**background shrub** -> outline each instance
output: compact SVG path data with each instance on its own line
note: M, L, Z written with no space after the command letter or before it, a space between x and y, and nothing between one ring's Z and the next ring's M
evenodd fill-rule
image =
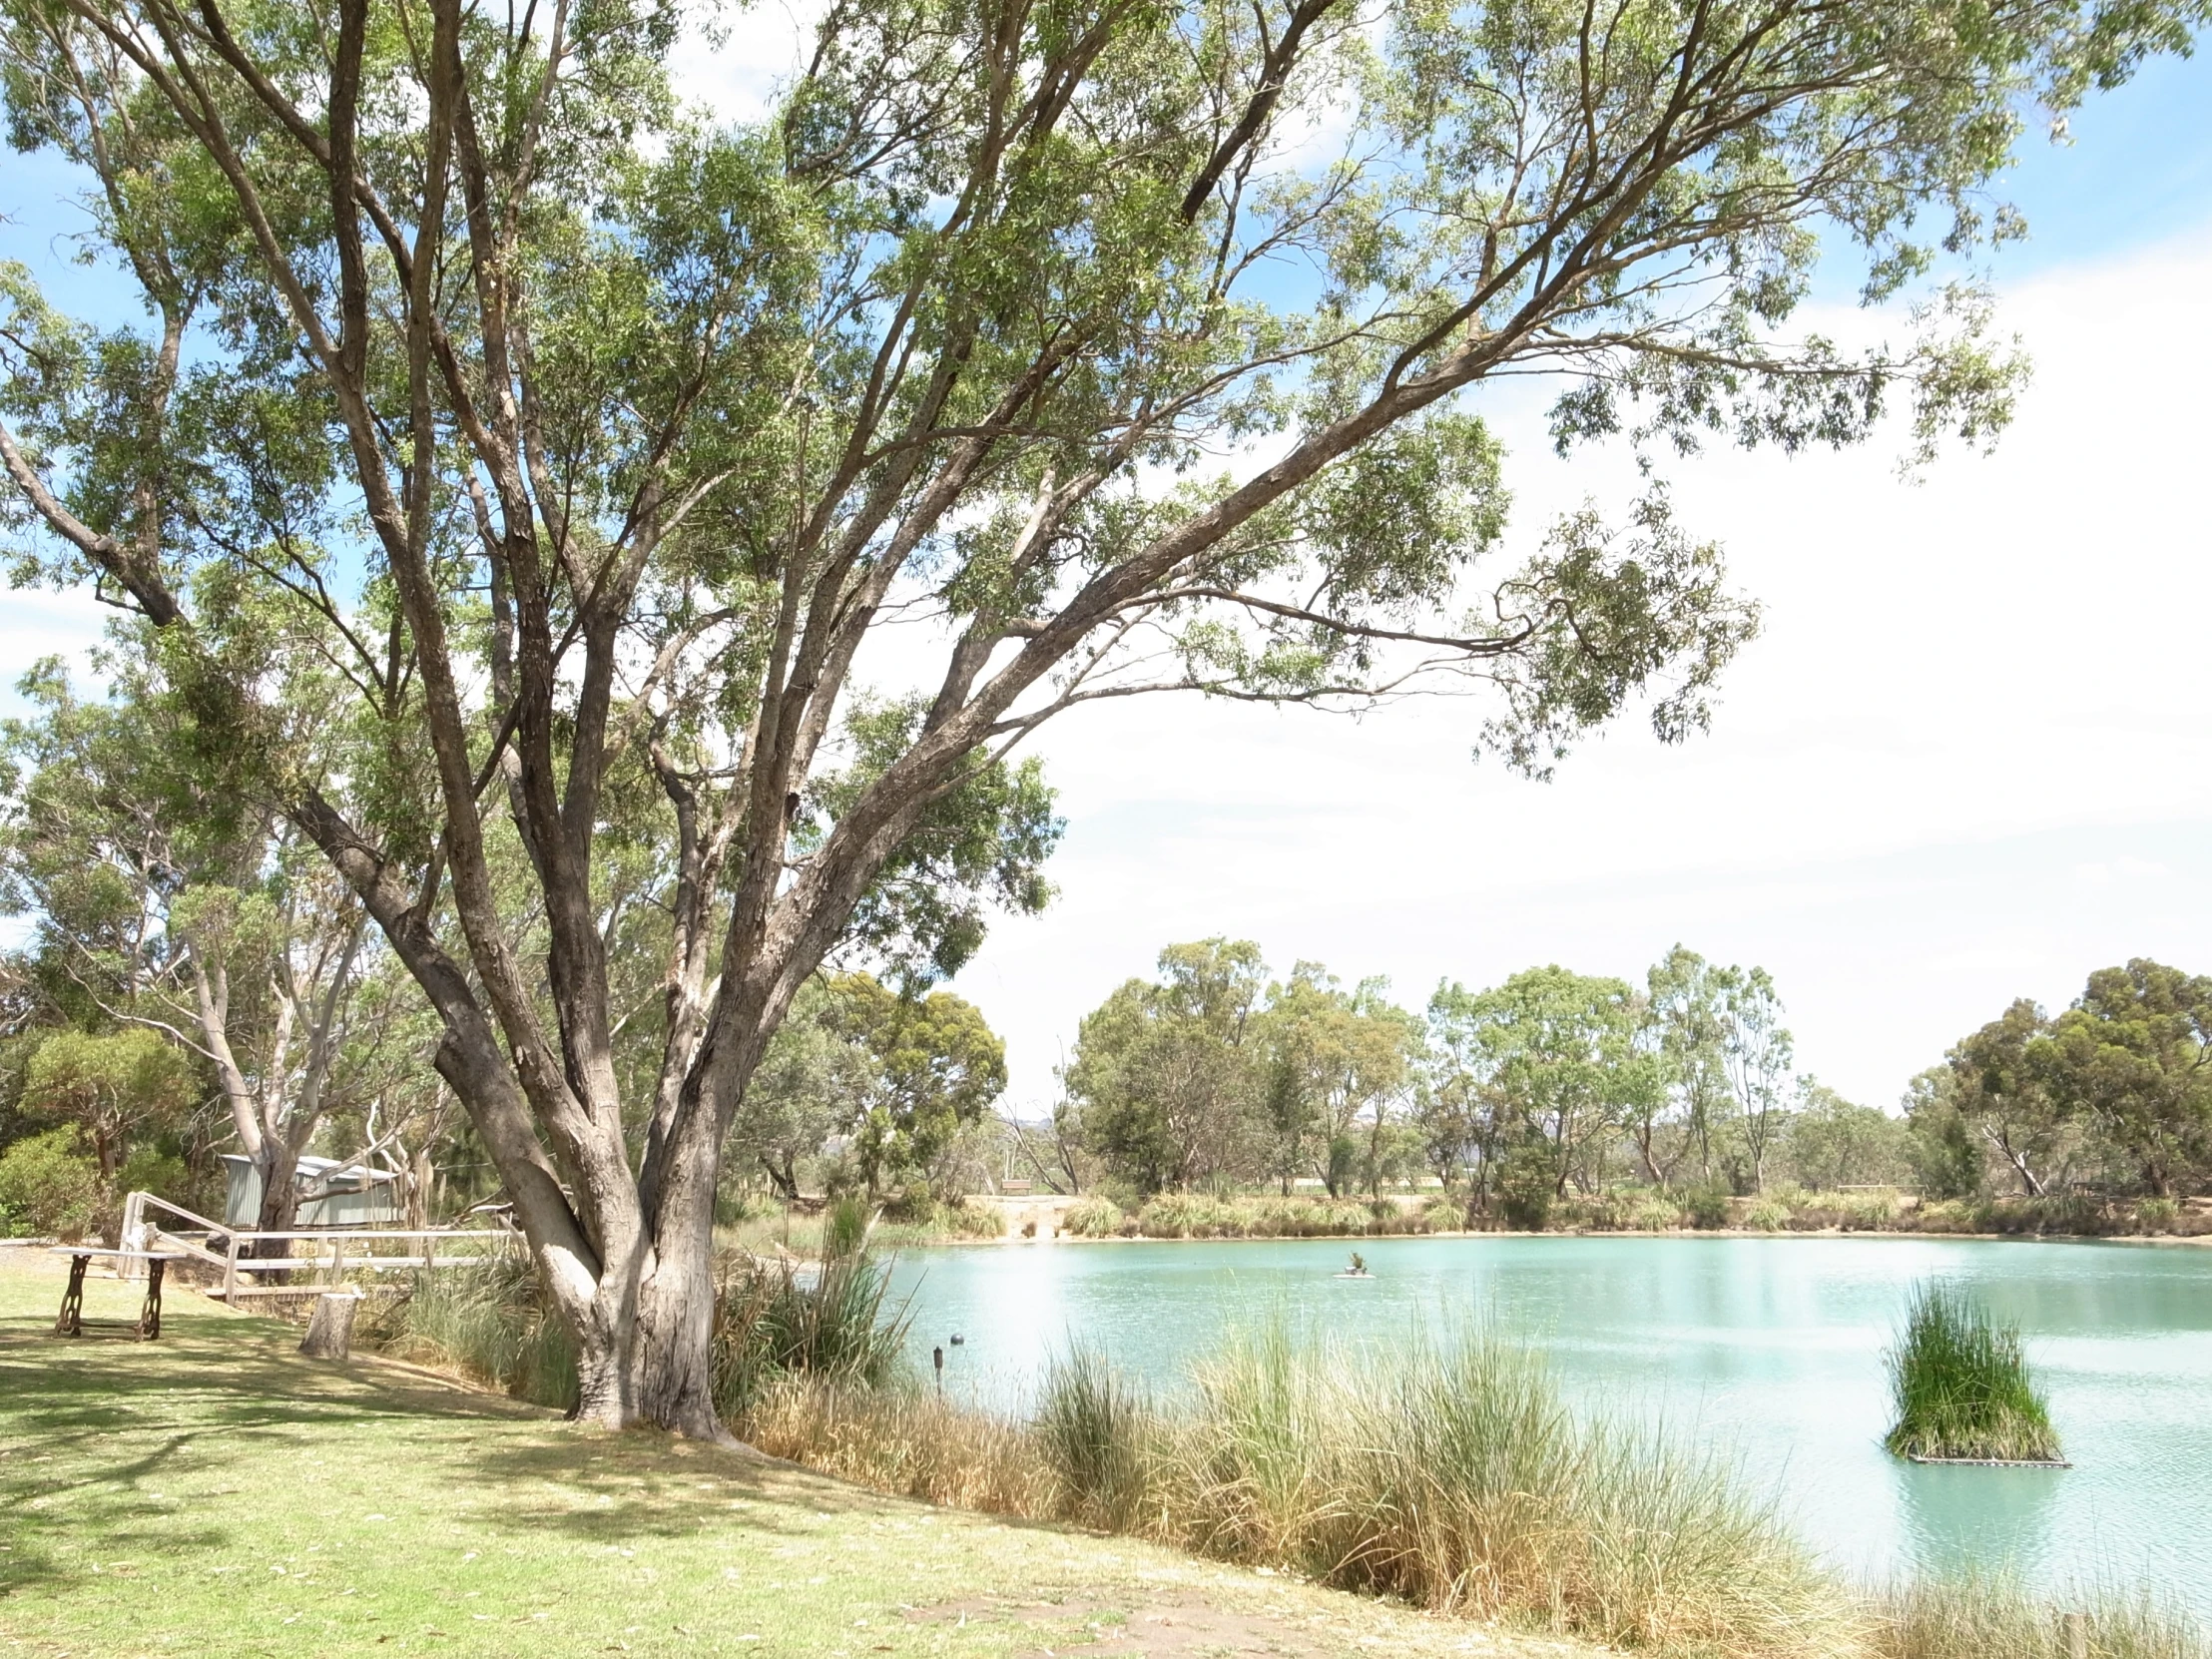
M84 1147L81 1131L72 1124L19 1140L0 1154L0 1211L6 1215L8 1231L29 1236L51 1236L74 1243L92 1230L100 1200L98 1164Z
M1106 1238L1115 1236L1122 1230L1124 1215L1122 1208L1111 1199L1102 1195L1093 1195L1080 1200L1063 1215L1058 1228L1063 1233L1085 1238Z
M1695 1229L1710 1230L1727 1226L1731 1218L1730 1196L1724 1187L1716 1185L1701 1185L1687 1190L1680 1195L1680 1209Z
M1500 1162L1495 1182L1500 1212L1507 1226L1516 1230L1541 1231L1547 1224L1556 1194L1557 1173L1549 1154L1542 1147L1523 1146L1512 1149Z

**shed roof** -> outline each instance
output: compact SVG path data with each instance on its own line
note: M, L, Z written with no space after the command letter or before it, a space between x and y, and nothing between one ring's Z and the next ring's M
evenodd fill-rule
M296 1162L296 1176L322 1183L335 1179L352 1181L357 1184L372 1185L389 1183L399 1179L395 1173L358 1164L345 1164L338 1160L312 1155L301 1155ZM219 1156L227 1165L252 1166L252 1159L241 1153L224 1153Z

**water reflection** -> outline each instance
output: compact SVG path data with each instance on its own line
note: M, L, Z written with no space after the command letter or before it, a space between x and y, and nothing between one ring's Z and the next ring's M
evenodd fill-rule
M2013 1570L2029 1581L2048 1579L2053 1528L2061 1482L2072 1471L2053 1469L1918 1465L1892 1458L1899 1507L1912 1558L1923 1570L1953 1577L1973 1571Z

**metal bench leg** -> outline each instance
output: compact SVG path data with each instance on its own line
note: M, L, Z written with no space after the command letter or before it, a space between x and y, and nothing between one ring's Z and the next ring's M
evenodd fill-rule
M148 1341L157 1340L161 1333L161 1304L164 1273L167 1263L159 1258L148 1263L148 1290L136 1331L139 1340Z
M69 1280L53 1332L55 1336L82 1337L82 1290L84 1278L89 1265L89 1256L77 1255L72 1257Z

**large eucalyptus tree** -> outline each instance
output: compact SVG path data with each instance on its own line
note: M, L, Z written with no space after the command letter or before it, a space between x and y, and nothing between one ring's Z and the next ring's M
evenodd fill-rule
M20 267L0 276L0 449L23 568L93 582L178 664L218 765L281 808L344 876L442 1021L438 1068L468 1109L582 1351L583 1415L719 1433L709 1397L710 1222L721 1143L794 990L841 940L947 967L972 947L988 900L1034 903L1053 827L1042 784L1007 752L1080 704L1160 689L1343 707L1433 684L1488 683L1483 742L1532 771L1639 694L1664 738L1688 732L1754 616L1655 493L1622 529L1583 513L1493 571L1504 505L1498 448L1462 395L1501 375L1556 374L1561 443L1627 428L1656 441L1854 442L1900 401L1918 445L1995 430L2015 379L1971 291L1933 288L1902 345L1859 352L1790 328L1820 250L1857 249L1876 301L2014 227L1982 198L2027 120L2185 40L2202 0L831 0L795 77L762 121L733 127L675 107L665 73L681 19L647 0L4 0L10 137L75 162L87 181L91 250L136 281L151 324L101 328L65 315ZM668 920L659 1056L642 1074L617 1062L606 866L645 845ZM274 717L237 641L275 618L357 693L349 715L302 730ZM917 695L867 701L853 678L887 623L911 619L896 660L936 653ZM514 905L542 913L543 951L515 948Z

